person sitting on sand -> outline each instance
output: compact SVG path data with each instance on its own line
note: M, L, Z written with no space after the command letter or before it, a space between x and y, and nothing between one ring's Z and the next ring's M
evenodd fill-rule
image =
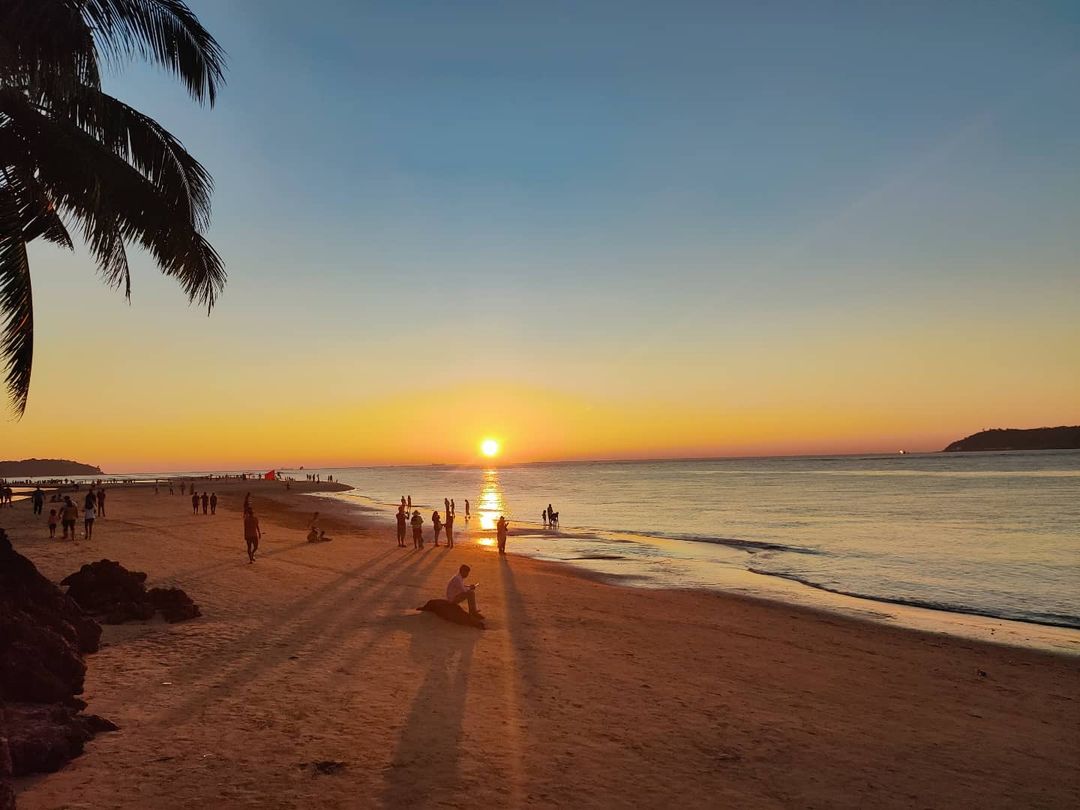
M434 529L434 546L439 547L439 535L442 528L442 524L439 512L437 511L433 511L432 516L432 521Z
M505 549L508 531L508 523L504 516L501 515L497 523L497 536L498 552L501 554L506 554Z
M249 507L245 512L243 521L244 525L244 534L247 551L249 558L249 563L253 563L261 538L261 530L259 522L253 510Z
M423 519L418 511L414 511L410 522L412 527L414 549L423 548L424 542L422 532Z
M459 573L450 579L446 591L446 599L455 605L463 601L467 601L470 615L480 619L485 617L477 610L475 592L476 584L466 586L464 581L468 576L471 570L469 566L462 564L459 569Z

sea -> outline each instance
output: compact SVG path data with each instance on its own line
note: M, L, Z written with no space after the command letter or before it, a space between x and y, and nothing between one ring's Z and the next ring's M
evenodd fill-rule
M460 538L466 498L470 501L471 528L491 529L500 515L511 523L510 552L577 566L595 575L636 587L715 589L789 601L933 629L969 631L973 635L1080 650L1080 450L730 459L553 463L507 466L365 467L313 470L356 488L330 497L384 513L388 523L403 494L422 512L430 530L431 510L444 511L443 498L454 498ZM550 504L561 515L558 531L542 527L542 512ZM1063 629L1066 633L1040 632L1036 628Z
M490 532L501 515L511 521L509 552L570 565L586 574L631 587L705 589L781 601L916 628L1080 654L1080 450L688 460L576 462L515 465L316 468L284 471L299 479L313 472L352 486L351 491L320 495L382 517L390 538L393 514L403 495L423 514L429 535L432 510L444 511L443 498L455 500L457 541L493 544ZM541 514L549 504L561 515L558 529L544 528ZM467 499L472 518L463 522Z

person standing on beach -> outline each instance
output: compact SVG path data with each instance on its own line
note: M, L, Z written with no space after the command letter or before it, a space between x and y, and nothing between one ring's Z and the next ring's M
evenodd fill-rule
M407 508L412 511L412 501L411 496L410 494L407 498Z
M75 526L78 516L78 508L69 496L64 496L64 505L61 511L61 519L63 531L63 539L67 540L69 529L72 541L76 541Z
M48 518L49 535L50 539L55 538L55 533L59 518L57 510L55 508L50 510Z
M33 509L33 514L38 515L42 514L45 497L43 490L42 491L39 485L34 491L32 495Z
M216 515L216 510L218 499L216 493L212 493L209 500L211 515Z
M402 494L400 501L400 506L402 510L406 510L407 508L406 497Z
M454 498L450 498L449 513L451 515L456 515L456 508Z
M498 553L505 554L505 549L508 531L508 524L504 516L500 516L496 526L497 534Z
M249 563L253 563L258 549L261 538L261 530L259 522L253 510L249 506L245 511L243 520L244 528L244 534L247 551L249 558Z
M193 514L198 514L199 504L199 498L198 494L193 491L191 496L191 500L193 508Z
M92 533L96 515L96 504L88 499L87 504L84 509L84 539L88 540L92 539Z
M186 484L182 481L180 484L180 494L183 495L185 494L185 488Z
M405 544L407 517L405 510L404 498L403 496L401 505L396 513L397 531L397 535L398 547L405 548Z
M444 526L446 537L446 548L454 548L453 531L453 527L455 516L452 504L451 511L447 514Z
M105 506L106 500L106 494L105 490L102 486L98 491L97 496L97 504L98 516L102 517L106 516Z
M465 505L465 519L467 523L470 516L470 504L468 499L465 499L464 503Z
M208 514L209 500L207 493L203 491L201 498L202 513L205 515Z
M420 515L419 511L414 511L410 522L412 527L414 549L418 549L423 548L424 542L422 532L423 519Z
M444 514L449 516L450 510L450 501L448 498L444 498Z
M432 516L432 521L434 529L434 546L439 547L439 535L442 527L442 523L438 511L433 511Z

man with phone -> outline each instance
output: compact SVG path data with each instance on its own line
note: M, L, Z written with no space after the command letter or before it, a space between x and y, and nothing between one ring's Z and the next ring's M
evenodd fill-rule
M466 585L464 581L468 576L471 570L469 566L462 564L459 569L459 573L449 581L446 591L446 599L452 603L458 604L464 600L468 603L469 613L472 617L483 619L482 614L477 610L475 592L476 584Z

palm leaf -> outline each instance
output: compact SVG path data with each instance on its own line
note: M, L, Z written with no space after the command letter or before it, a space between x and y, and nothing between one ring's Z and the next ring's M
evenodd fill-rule
M5 382L16 412L20 417L25 411L29 391L33 357L33 315L30 271L18 201L11 187L3 184L0 188L0 321L3 325L0 331L0 359L6 369Z
M136 55L155 62L174 74L184 85L194 99L214 105L219 85L224 83L224 51L182 0L84 0L83 13L98 40L98 46L109 59L116 61Z

